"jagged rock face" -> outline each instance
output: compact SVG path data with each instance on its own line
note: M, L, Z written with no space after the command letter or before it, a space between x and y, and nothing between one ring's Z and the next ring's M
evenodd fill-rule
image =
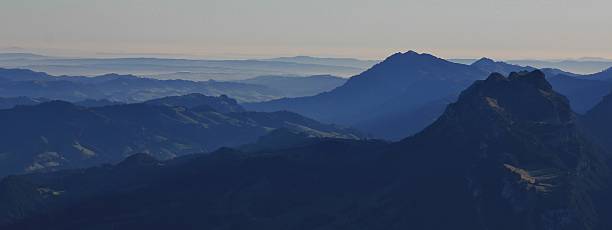
M597 229L599 222L596 209L592 203L592 194L598 190L607 172L600 154L577 130L575 116L571 110L566 98L554 92L539 70L529 73L512 73L507 79L499 74L493 74L486 80L477 82L462 93L458 101L448 107L446 111L434 124L418 135L401 143L403 148L414 149L422 153L418 157L421 166L415 166L424 171L441 170L455 175L445 175L438 178L443 183L465 186L446 187L447 192L466 195L456 199L471 199L470 205L463 207L451 207L446 210L475 214L474 227L479 225L485 229Z

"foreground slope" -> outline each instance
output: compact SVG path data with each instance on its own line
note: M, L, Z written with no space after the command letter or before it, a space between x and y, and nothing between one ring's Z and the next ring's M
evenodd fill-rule
M145 155L136 155L117 165L70 171L7 177L0 183L0 226L4 229L35 229L43 226L47 229L165 229L172 228L205 229L498 229L554 230L608 229L605 210L596 205L607 203L599 195L604 194L609 172L599 153L575 127L575 117L566 99L552 90L540 71L527 74L512 74L508 79L496 73L484 81L479 81L462 93L457 102L450 105L437 121L418 135L392 144L382 142L329 139L319 139L300 142L300 135L291 136L296 147L267 148L265 144L253 152L223 149L212 154L188 157L162 162Z

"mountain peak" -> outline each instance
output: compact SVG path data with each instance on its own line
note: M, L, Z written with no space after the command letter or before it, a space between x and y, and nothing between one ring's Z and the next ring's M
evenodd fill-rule
M511 72L507 78L500 73L495 72L489 75L485 82L491 82L506 81L511 82L514 84L526 84L531 85L539 89L548 91L552 91L552 87L545 78L545 74L539 70L535 70L530 72L525 71L519 72Z
M424 53L418 53L414 51L408 51L404 53L399 52L392 55L388 57L383 61L376 65L369 70L375 69L386 68L396 69L397 68L418 68L423 67L427 68L430 67L435 68L439 68L443 65L451 64L455 64L442 59L430 54Z
M545 78L543 72L537 70L530 72L512 72L508 78L498 73L493 73L485 81L478 81L462 93L459 100L451 106L464 112L455 115L466 116L480 116L487 113L487 111L492 111L514 122L519 121L564 123L573 121L574 117L573 113L570 108L568 100L563 96L555 92L552 87ZM475 108L487 108L473 115Z
M552 87L548 81L546 80L545 75L542 71L538 70L533 70L535 71L527 72L526 71L520 72L511 72L508 78L511 81L520 82L533 85L534 86L539 89L545 90L548 91L552 91Z
M496 63L496 61L492 59L485 57L483 57L473 63L472 65L485 64L491 64Z

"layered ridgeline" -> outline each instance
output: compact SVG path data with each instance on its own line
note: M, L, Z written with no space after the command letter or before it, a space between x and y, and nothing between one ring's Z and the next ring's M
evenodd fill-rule
M267 100L283 97L281 92L264 86L234 82L204 81L200 82L181 80L161 80L137 77L132 75L124 75L110 74L93 77L73 76L52 76L45 73L21 69L0 69L0 97L19 97L24 96L34 98L44 98L69 101L73 102L91 99L99 100L103 99L121 102L140 102L156 98L194 93L200 93L213 96L228 95L241 101L248 102Z
M314 76L261 76L249 79L238 81L239 82L250 84L261 85L277 90L282 93L286 97L297 97L310 96L325 92L330 91L344 84L348 79L329 75L316 75Z
M590 77L592 77L591 78L604 81L608 81L608 82L612 81L612 67L609 68L604 70L603 71L588 75L585 76Z
M420 54L411 51L406 53L397 53L366 71L349 79L345 84L329 92L309 97L282 99L259 103L244 105L249 109L261 111L267 111L290 110L308 116L321 121L349 125L359 128L376 136L395 139L403 138L418 131L435 120L438 114L429 115L423 117L414 113L424 106L453 97L474 81L486 77L486 73L476 68L465 65L453 63L427 54Z
M315 139L294 135L273 133L248 148L255 152L223 149L211 154L161 161L146 155L136 155L119 164L81 170L7 177L0 184L0 226L4 229L139 229L197 228L202 229L496 229L555 230L610 229L606 213L596 205L607 206L605 192L608 170L599 151L592 146L575 127L575 116L565 98L553 91L540 71L526 74L513 74L507 78L495 73L483 81L478 81L462 93L457 102L450 105L439 119L421 133L393 144L380 142L330 139ZM268 144L288 136L296 147L275 147Z
M612 83L605 80L612 77L612 70L604 71L596 74L586 75L580 75L552 68L544 68L540 70L546 75L548 80L556 91L568 97L573 110L579 113L585 113L601 101L602 97L608 94L612 89ZM507 75L512 72L531 71L536 69L535 67L515 65L499 61L495 61L487 58L483 58L470 65L490 73L496 72Z
M0 53L0 67L11 68L26 68L49 73L53 75L83 75L90 76L106 74L110 72L143 76L150 76L157 79L177 79L203 81L211 79L224 80L241 80L262 75L308 75L331 74L339 76L350 76L359 73L375 64L371 61L341 58L293 57L270 59L242 60L208 60L161 58L68 58L44 56L25 53Z
M0 137L3 143L0 147L0 177L10 173L19 173L89 166L104 163L121 161L124 157L137 153L148 153L160 159L166 159L190 153L209 152L223 146L235 146L251 142L270 131L279 128L298 130L320 136L331 136L355 138L354 132L330 125L326 125L290 112L263 113L245 111L235 100L225 96L211 97L195 94L182 97L170 97L137 104L130 104L88 108L61 101L46 102L35 106L20 106L7 110L0 110Z
M39 98L19 97L10 97L8 98L0 98L0 109L9 109L14 107L17 105L36 105L45 102L49 101L49 99L43 98Z
M514 65L485 58L479 60L470 65L457 64L426 54L419 54L411 51L393 55L370 69L348 80L348 82L332 91L309 97L279 99L266 102L246 104L247 108L260 111L290 110L326 122L349 125L378 137L392 139L400 139L415 133L432 123L443 111L445 106L454 101L459 92L476 80L484 79L488 74L495 72L505 73L536 70L534 68ZM569 98L572 105L579 113L584 113L600 101L602 96L610 91L612 84L592 78L584 77L557 69L546 68L542 70L547 76L554 88Z

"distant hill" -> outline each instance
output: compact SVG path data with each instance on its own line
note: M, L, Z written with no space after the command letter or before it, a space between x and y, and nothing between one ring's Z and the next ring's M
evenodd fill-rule
M10 109L18 105L36 105L45 102L49 101L49 99L41 98L18 97L13 97L11 98L0 98L0 109Z
M296 76L261 76L237 82L260 85L279 91L286 97L296 97L311 96L332 90L344 84L348 79L327 75L317 75L313 76L308 76L304 77Z
M375 60L363 60L351 58L326 58L306 56L295 56L293 57L283 57L268 59L260 59L262 60L269 61L288 62L306 64L311 64L326 65L337 66L352 67L361 69L365 70L371 67L381 61Z
M487 58L481 58L470 65L490 73L499 73L505 75L507 75L513 72L530 71L536 70L536 68L528 66L521 66L517 65L509 64L505 62L497 61Z
M145 154L136 154L118 164L85 169L7 177L0 182L0 228L5 229L167 229L171 228L190 229L377 229L400 230L406 229L535 230L609 230L612 223L607 217L610 209L610 172L602 153L576 128L577 120L566 98L555 92L539 70L529 73L512 74L508 77L493 73L485 80L477 81L461 93L457 101L448 106L440 118L417 135L394 143L368 140L314 139L280 130L260 140L252 152L225 148L211 154L188 156L168 161L161 161ZM280 146L268 145L282 139ZM281 146L286 142L293 142L291 146Z
M555 90L568 97L572 107L576 112L583 114L591 109L602 100L603 97L612 91L612 83L604 81L596 80L592 78L584 77L574 77L561 74L548 78L548 79L553 86Z
M501 61L497 61L487 58L482 58L471 64L471 65L487 72L492 73L496 72L502 74L507 75L513 72L529 71L533 71L539 68L528 66L524 66L512 64L505 62ZM544 67L539 69L548 77L553 77L560 74L575 77L580 75L561 70L562 69L548 68Z
M17 97L11 97L7 98L0 98L0 109L10 109L16 106L25 105L37 105L43 103L52 101L51 99L43 98L18 97ZM73 102L73 104L84 107L97 107L113 105L119 105L124 103L112 101L104 99L97 99L99 100L91 99L85 99L87 100Z
M70 101L80 101L90 99L98 100L103 99L119 102L140 102L156 98L194 93L200 93L214 96L227 95L244 102L250 102L274 99L283 97L282 93L264 86L243 83L211 81L199 82L180 80L159 80L128 75L108 74L94 77L74 76L52 76L45 73L22 69L0 69L0 97L17 97L21 96L46 98Z
M534 60L507 60L506 62L513 64L524 66L532 66L538 68L553 68L560 69L571 72L581 74L589 74L599 72L605 69L612 67L612 61L599 59L598 60L588 59L580 59L576 60L560 60L556 61Z
M222 113L239 112L245 112L244 108L239 105L237 101L224 95L217 97L208 96L201 94L193 93L195 94L191 94L179 96L173 96L150 100L145 102L145 104L154 105L158 105L174 107L178 106L192 109L204 106L211 107L209 108Z
M51 59L52 57L41 55L30 53L0 53L0 60L34 60L47 59Z
M128 74L163 79L178 79L200 81L212 79L225 81L240 80L262 75L314 75L329 74L339 76L351 76L368 68L367 64L360 64L354 67L351 63L367 63L367 61L360 61L348 59L339 62L335 59L316 59L321 62L307 62L296 60L291 61L257 60L211 60L189 59L155 58L51 58L24 58L20 55L10 54L6 55L0 54L0 67L7 68L21 68L44 72L56 75L96 76L108 73L119 73L124 75ZM190 73L187 77L179 73ZM336 65L339 63L344 65Z
M67 102L57 101L46 102L35 106L18 106L12 109L0 110L0 138L4 144L0 145L0 177L9 173L35 172L96 165L96 164L121 161L124 157L137 153L148 153L160 159L168 159L173 157L191 153L209 152L223 146L236 146L252 142L272 130L279 128L286 128L323 137L357 138L359 135L352 131L331 125L326 125L290 112L265 113L238 111L218 111L214 108L226 108L239 109L234 100L224 97L197 97L203 102L192 108L180 107L179 98L175 97L144 103L85 108ZM183 101L192 101L193 95L187 95ZM165 101L173 103L159 103Z
M595 106L584 115L581 120L585 127L593 136L596 140L610 152L612 152L612 92L604 97L602 101Z
M611 67L607 69L593 74L587 75L585 77L597 80L606 81L612 81L612 67Z
M456 96L460 91L476 80L487 77L487 72L471 66L453 63L427 54L420 54L411 52L394 54L365 72L351 78L343 85L331 91L314 96L288 99L282 99L259 103L245 104L245 108L262 111L290 110L326 122L336 123L355 126L378 137L397 139L405 137L417 132L422 128L434 121L438 114L433 114L431 120L424 121L415 119L412 120L401 114L409 114L428 104ZM399 122L386 120L391 115L407 118ZM441 112L445 105L443 103L440 108L432 110ZM368 127L376 127L374 130Z

